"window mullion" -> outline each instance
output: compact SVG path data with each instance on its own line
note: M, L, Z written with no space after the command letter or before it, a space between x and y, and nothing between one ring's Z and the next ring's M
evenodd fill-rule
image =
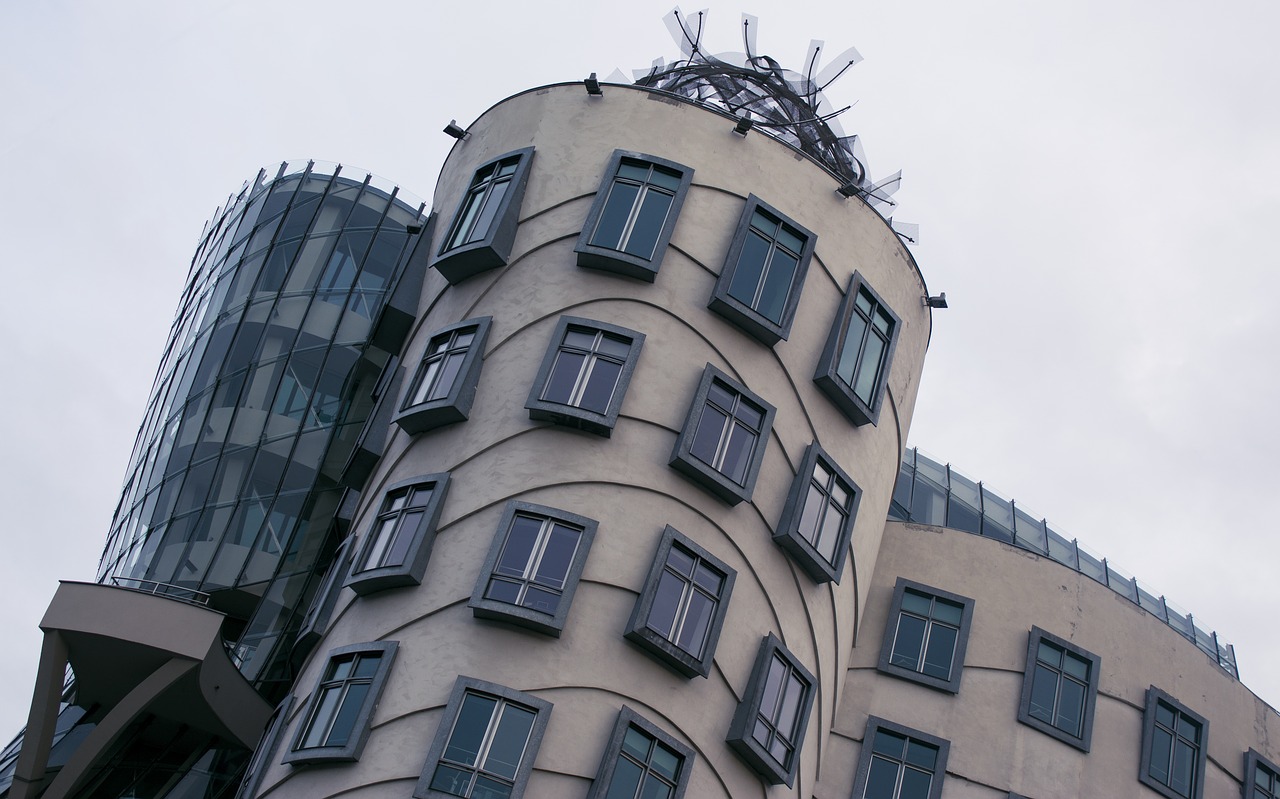
M472 779L472 788L480 772L484 770L484 765L497 732L504 711L507 705L505 700L499 699L492 713L483 738L477 752Z
M641 212L648 189L647 183L633 184L638 186L637 195L621 232L617 249L621 251L625 251L636 222Z

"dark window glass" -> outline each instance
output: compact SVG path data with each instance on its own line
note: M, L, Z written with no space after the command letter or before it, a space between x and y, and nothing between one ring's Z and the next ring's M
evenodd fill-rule
M488 234L496 214L516 172L521 156L513 156L489 165L477 171L444 245L442 252L467 244L483 240Z
M321 678L313 693L284 762L297 763L352 761L357 759L369 731L370 720L397 648L396 642L376 642L339 648L330 655Z
M1201 739L1201 725L1161 699L1157 701L1148 775L1156 781L1167 786L1177 795L1190 798L1196 785Z
M868 720L854 785L853 799L939 799L950 744L942 739L872 716Z
M513 796L518 771L526 752L537 714L536 710L499 698L469 691L464 696L454 726L429 784L430 789L449 795L479 799L496 799Z
M622 158L589 244L624 252L646 259L651 259L682 180L682 175L677 171L629 158Z
M793 784L799 753L812 705L815 677L770 634L761 645L747 690L731 724L727 743L771 784Z
M1040 640L1038 647L1032 684L1029 714L1075 737L1081 737L1085 703L1091 676L1092 664L1087 660L1048 641Z
M713 380L692 437L691 454L739 485L745 484L749 467L760 436L765 410L720 380Z
M570 324L564 335L542 394L542 400L580 408L602 414L608 409L620 376L630 354L632 341L622 336Z
M959 690L965 648L972 614L973 600L899 578L888 617L878 667L880 671L954 693Z
M1251 749L1246 753L1245 780L1245 799L1280 799L1280 768L1263 758L1256 750Z
M550 613L555 612L582 534L582 529L547 518L517 515L512 524L485 594L486 598Z
M710 628L718 608L721 593L725 584L725 574L707 563L678 544L673 544L659 580L647 626L696 658L701 658Z
M871 405L874 399L873 391L879 384L894 327L894 320L865 287L859 287L836 369L836 373L862 402Z
M819 460L814 467L799 523L798 533L827 561L834 563L837 544L840 540L842 531L849 518L854 494L851 488Z
M752 216L748 233L728 288L728 294L775 324L780 324L804 245L805 236L769 213L757 208Z

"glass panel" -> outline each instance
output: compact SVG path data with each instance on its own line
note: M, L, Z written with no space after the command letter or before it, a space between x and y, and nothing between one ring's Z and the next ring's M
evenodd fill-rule
M929 771L934 770L938 750L932 746L913 739L908 739L905 761L908 763Z
M467 240L469 243L482 240L489 234L492 223L501 205L509 186L509 181L503 180L493 185L485 202L484 207L477 220L475 226Z
M520 604L525 607L547 613L554 614L559 606L560 593L531 585L526 590L524 599Z
M620 757L617 761L608 792L603 799L634 799L644 772L640 766L626 758Z
M543 400L567 405L571 403L573 391L586 358L585 353L560 350L547 380L543 395Z
M1165 730L1158 727L1154 730L1152 745L1149 774L1161 783L1168 784L1172 741L1172 736Z
M536 714L523 708L506 705L483 766L485 771L513 780L523 755L524 749Z
M922 671L927 675L943 679L950 679L953 658L957 636L957 631L951 628L934 624L930 629L928 646Z
M475 786L470 794L470 799L507 799L511 796L512 786L506 784L480 774L476 780Z
M748 469L752 455L756 438L755 433L739 424L734 424L731 431L720 470L724 475L739 485L745 485Z
M655 742L655 749L651 764L652 770L674 782L678 777L682 757L672 750L660 743Z
M708 592L713 596L718 597L723 581L723 575L704 564L699 562L694 573L694 582Z
M622 369L622 364L598 358L594 362L589 380L582 394L579 406L584 409L603 414L607 411Z
M399 566L404 564L406 556L424 516L423 512L414 510L407 513L403 516L398 526L396 538L380 565L387 566Z
M317 709L312 716L310 726L302 742L302 748L321 747L341 694L341 686L334 686L324 690L317 705Z
M703 643L715 609L715 603L699 592L694 592L691 596L681 633L677 644L694 656L701 656Z
M329 746L345 746L354 731L356 718L363 707L364 702L370 688L369 683L357 683L348 685L347 692L338 711L324 745Z
M447 397L455 383L465 357L465 352L454 352L445 357L429 396L428 400L438 400Z
M890 664L917 671L924 640L925 626L924 620L903 613L899 619L897 633L890 658Z
M540 584L562 589L581 535L580 530L553 523L551 532L543 553L534 580Z
M673 546L669 551L666 562L666 566L670 569L683 576L688 577L690 574L694 564L694 558L678 546Z
M495 567L495 573L516 576L524 576L525 571L529 565L542 523L540 519L517 515L512 524L501 555Z
M747 235L732 277L728 291L729 295L746 306L754 308L756 304L756 295L762 279L770 247L770 243L753 230Z
M931 785L932 774L923 772L908 768L904 770L902 788L899 799L928 799Z
M651 184L665 188L674 191L679 188L682 178L680 173L657 166L653 166L653 171L649 179Z
M873 742L873 752L887 755L899 760L903 758L905 753L906 741L905 737L886 730L876 730Z
M770 662L769 670L766 676L765 685L761 698L759 710L760 715L770 720L774 718L774 712L777 706L783 680L788 670L787 666L775 656Z
M1034 672L1030 703L1028 712L1030 716L1049 724L1054 724L1054 706L1056 695L1058 674L1042 665L1037 665Z
M650 189L646 191L643 201L625 248L625 252L647 259L652 257L657 240L660 235L673 199L670 195Z
M471 773L441 763L437 767L432 780L431 789L457 796L464 796L470 781Z
M1090 663L1069 653L1064 653L1064 668L1067 673L1083 681L1087 682L1089 673Z
M932 615L934 619L948 623L957 626L961 623L963 612L963 606L948 601L943 599L935 599Z
M852 385L854 394L867 405L873 404L874 394L880 375L881 362L888 343L877 335L870 335L867 340L865 350L860 361L856 383Z
M775 250L761 292L757 310L765 317L775 323L781 323L784 310L798 262L794 256L781 250Z
M1081 728L1082 714L1085 698L1085 690L1083 685L1072 680L1064 679L1061 685L1061 694L1055 726L1064 731L1076 736L1080 736Z
M848 327L841 349L836 371L840 380L852 388L854 381L854 374L859 362L863 341L867 333L867 323L862 317L855 313L850 315Z
M865 794L865 799L898 799L894 796L898 772L898 764L873 756L868 775Z
M659 581L646 625L669 639L672 634L680 599L685 583L673 574L664 571Z
M707 404L703 409L690 447L691 455L709 465L714 466L716 451L728 417L724 412Z
M490 580L490 582L485 594L486 598L511 604L518 604L522 584L496 579Z
M628 727L622 746L623 751L630 754L640 761L647 761L649 757L650 746L653 739L634 727Z
M933 608L932 598L919 593L910 589L906 589L903 594L901 606L903 610L924 616L929 616Z
M1180 794L1189 797L1192 789L1196 755L1195 749L1179 739L1175 744L1171 777L1169 784L1171 788Z
M612 185L609 196L601 213L596 230L591 240L590 244L619 250L626 224L640 190L639 186L615 181Z
M475 765L487 729L497 703L496 699L471 693L466 693L462 705L442 758L467 765Z

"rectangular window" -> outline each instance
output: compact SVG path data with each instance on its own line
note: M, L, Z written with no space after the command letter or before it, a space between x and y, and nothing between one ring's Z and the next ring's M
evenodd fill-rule
M394 420L406 433L417 434L444 425L467 419L474 399L482 364L484 349L491 324L490 316L468 320L437 331L430 339L398 413Z
M473 799L516 799L523 791L552 708L551 703L534 696L468 677L458 677L413 796L419 799L438 799L444 797L469 797Z
M386 681L390 666L398 646L397 642L373 642L337 648L331 652L323 674L311 697L290 751L283 760L292 764L357 760L367 737L372 714Z
M655 279L692 178L693 169L653 156L617 150L606 168L606 185L602 185L589 212L586 224L575 248L579 266L600 269L651 282Z
M707 676L724 620L736 572L671 526L667 526L660 541L657 554L635 606L625 635L683 676Z
M1101 658L1034 626L1031 632L1018 719L1023 722L1085 752L1089 751Z
M708 363L669 463L731 505L750 498L758 475L775 412L774 407Z
M762 643L747 689L731 724L727 743L770 784L793 784L801 747L813 701L815 678L771 633Z
M513 500L506 508L495 539L469 604L475 616L506 621L559 637L598 525L594 520L559 510Z
M552 338L553 344L544 358L526 404L531 419L555 422L609 437L618 417L627 386L636 366L645 338L643 334L613 325L574 317L561 317Z
M685 794L695 756L692 750L624 706L608 743L604 757L587 799L681 799Z
M865 282L860 274L855 271L825 346L814 380L827 396L857 425L877 422L900 324L900 320Z
M372 524L345 584L359 594L364 595L389 588L420 584L434 543L435 531L449 484L449 474L442 473L420 477L394 485L387 491L378 514Z
M524 148L481 165L476 171L452 221L438 255L432 265L453 285L483 271L506 265L513 245L520 207L529 176L533 148Z
M814 580L821 582L839 581L844 567L861 492L853 481L817 443L812 442L806 452L798 471L780 521L773 537Z
M1280 768L1265 758L1255 750L1251 748L1246 752L1244 773L1246 799L1280 799Z
M1180 703L1171 696L1153 686L1148 689L1144 723L1142 760L1139 777L1141 782L1169 799L1199 799L1203 794L1204 771L1206 760L1208 721Z
M708 307L741 327L769 347L788 337L816 239L815 235L751 195L748 200Z
M952 693L958 693L974 602L970 599L899 578L896 585L887 621L878 667L883 672Z
M935 799L939 797L949 751L949 741L872 716L868 720L855 780L853 796L857 799Z

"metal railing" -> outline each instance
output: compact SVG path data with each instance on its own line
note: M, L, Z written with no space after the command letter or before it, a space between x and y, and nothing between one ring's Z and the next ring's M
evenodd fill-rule
M210 597L208 593L177 585L149 580L112 576L110 581L114 586L144 593L153 594L199 606L208 606Z

